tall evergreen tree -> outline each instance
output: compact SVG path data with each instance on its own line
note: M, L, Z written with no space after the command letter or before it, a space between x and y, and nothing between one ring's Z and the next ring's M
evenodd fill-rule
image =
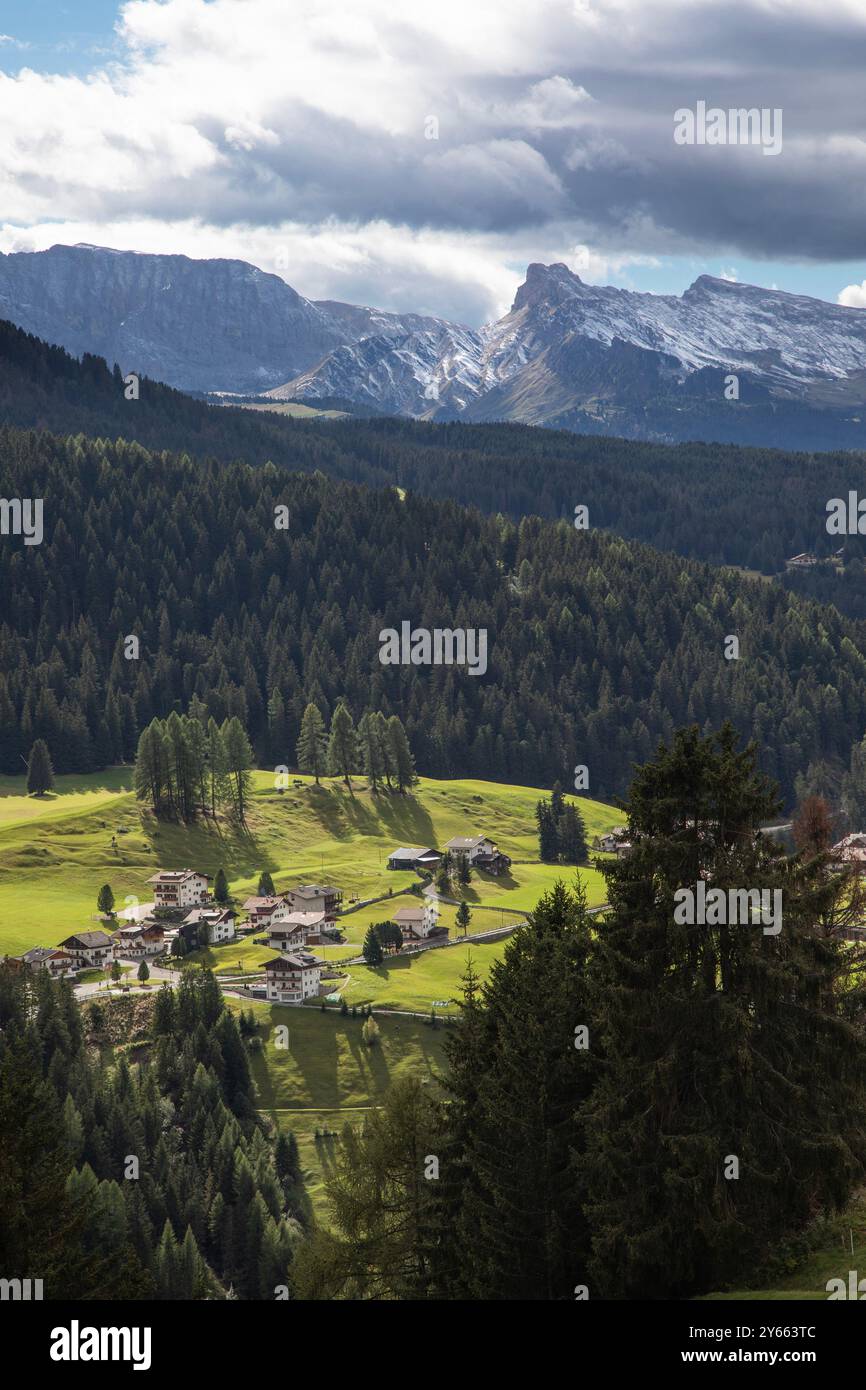
M28 761L27 788L28 793L40 796L54 789L54 772L48 747L44 740L40 738L33 743Z
M328 751L328 767L332 775L341 776L351 791L351 774L357 771L358 765L357 736L352 716L344 702L340 701L335 708L331 723Z
M394 715L387 720L388 736L392 757L392 775L397 783L398 790L402 795L411 788L417 781L414 761L404 727L398 716Z
M588 1151L574 1177L587 1183L594 1250L591 1287L604 1297L686 1297L742 1279L765 1259L778 1238L805 1224L817 1210L839 1205L862 1178L866 1144L866 1058L862 1030L850 1026L861 1007L860 991L850 989L852 961L841 940L823 935L817 923L840 889L833 876L785 855L758 827L778 813L777 795L757 769L755 748L740 749L731 726L705 739L695 727L679 733L634 777L627 808L632 853L604 868L610 910L600 923L592 983L604 1071L588 1109ZM737 925L715 906L689 923L686 890L696 895L711 888L723 895L749 888L781 893L783 916L778 933L755 915Z
M312 702L307 704L302 717L300 734L297 745L296 754L299 770L313 775L316 785L328 766L328 742L323 719L317 706Z

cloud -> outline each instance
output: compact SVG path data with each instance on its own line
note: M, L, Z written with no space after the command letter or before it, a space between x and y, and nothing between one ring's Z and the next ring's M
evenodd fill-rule
M866 279L859 284L852 284L839 291L837 298L838 303L849 307L866 308Z
M402 256L396 282L457 304L468 318L501 299L519 257L567 259L568 247L587 246L595 264L625 265L665 254L843 259L860 256L866 204L866 136L858 113L866 48L866 12L858 0L828 9L816 0L733 0L723 8L706 0L478 0L401 0L316 0L287 14L285 0L132 0L120 7L113 60L84 79L23 70L0 78L0 205L13 228L56 226L54 240L67 239L64 227L90 226L93 240L110 243L109 229L135 228L148 239L137 249L166 249L166 232L186 228L186 242L236 248L297 232L300 261L317 283L356 285L367 300L383 289L382 255ZM673 143L673 112L702 100L717 106L783 108L786 145L773 161L753 147L685 147ZM332 246L343 259L317 270L299 247L305 236L320 253ZM489 276L480 271L480 255L497 258Z

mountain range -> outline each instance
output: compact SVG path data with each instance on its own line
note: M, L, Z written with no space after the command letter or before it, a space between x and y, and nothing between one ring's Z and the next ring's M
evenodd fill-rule
M428 420L511 421L662 441L695 438L817 448L866 447L866 312L811 298L701 275L680 297L586 284L563 264L530 264L508 315L478 329L430 316L304 298L281 278L241 261L138 253L81 245L0 255L0 316L78 355L88 351L184 390L310 402L338 398L378 412Z

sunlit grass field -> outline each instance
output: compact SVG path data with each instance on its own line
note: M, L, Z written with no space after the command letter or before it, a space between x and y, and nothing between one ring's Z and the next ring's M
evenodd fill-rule
M522 862L538 854L533 810L541 793L535 789L464 779L446 782L423 779L410 796L372 795L360 777L351 790L334 778L317 786L306 776L282 794L275 792L272 772L256 772L247 828L209 822L186 826L156 821L134 798L128 767L86 777L58 778L57 793L44 799L25 796L23 779L0 779L0 953L17 954L33 945L54 945L72 931L95 926L96 897L103 882L111 883L118 910L129 900L147 902L153 897L146 880L160 868L196 867L212 875L223 866L233 894L240 901L255 892L260 872L269 870L279 891L303 881L330 881L343 890L345 907L354 899L402 894L418 879L413 873L386 869L387 854L399 845L442 846L451 836L483 831L517 862L502 880L475 873L466 895L473 912L472 932L500 925L501 913L480 910L482 905L526 911L556 878L571 879L573 869ZM340 919L349 945L361 945L368 923L389 918L394 908L416 900L402 895L397 902L375 903ZM589 838L619 822L622 813L601 803L579 799ZM590 902L603 901L603 886L597 871L585 870ZM453 925L454 909L443 906L442 924ZM214 951L222 967L224 950L237 956L236 946Z

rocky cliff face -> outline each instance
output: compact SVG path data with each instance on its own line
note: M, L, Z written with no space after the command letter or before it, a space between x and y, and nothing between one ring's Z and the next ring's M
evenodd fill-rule
M421 314L400 314L333 301L307 301L281 279L243 262L117 252L102 248L57 246L48 251L0 256L0 315L77 354L90 351L186 390L272 394L276 399L338 397L391 413L431 419L510 420L651 438L714 438L820 447L862 447L866 439L866 312L814 299L701 276L680 296L662 296L585 284L563 264L531 264L507 316L477 330ZM731 403L724 393L726 375L737 375L739 398Z
M276 276L239 260L204 260L113 251L104 248L56 246L45 252L0 255L0 316L78 355L86 351L104 356L108 362L187 390L261 392L305 370L342 342L345 335L337 323Z

